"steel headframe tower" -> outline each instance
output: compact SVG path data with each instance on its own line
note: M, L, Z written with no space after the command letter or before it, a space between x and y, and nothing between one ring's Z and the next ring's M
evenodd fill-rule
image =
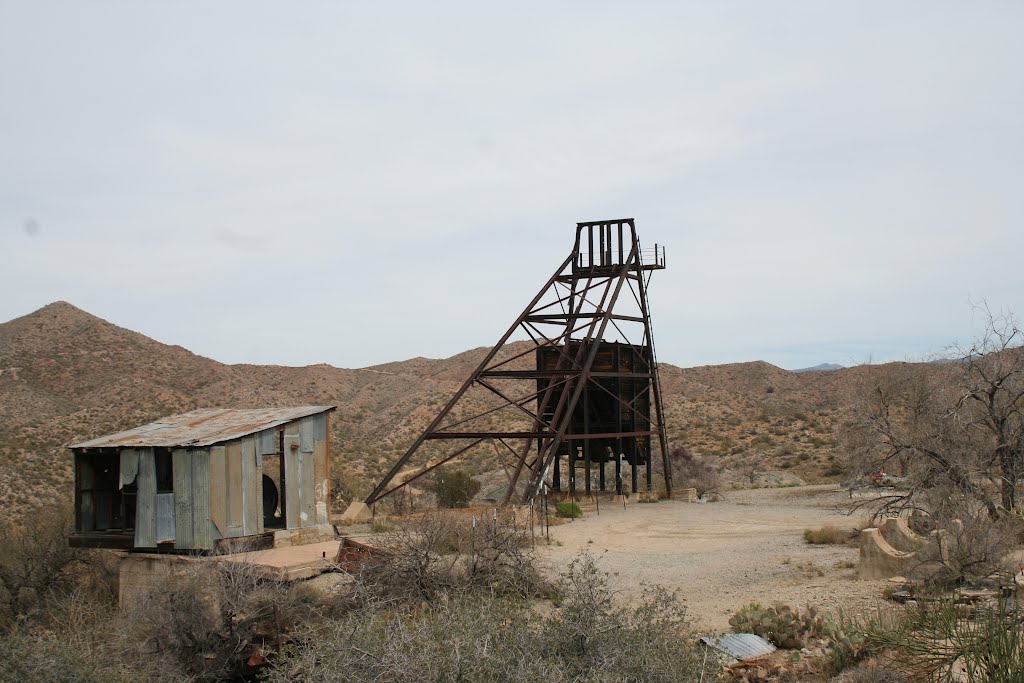
M575 474L579 461L586 463L586 493L591 494L591 463L599 463L601 490L605 489L605 462L616 463L616 492L621 493L621 468L624 458L632 468L632 491L638 491L638 465L646 464L646 489L652 489L652 444L656 436L667 494L672 495L672 478L668 456L662 400L647 295L648 284L653 271L665 268L664 247L642 251L633 218L577 223L574 249L421 435L366 498L369 506L440 466L480 445L490 445L500 455L509 455L507 503L517 493L524 504L532 500L549 477L554 488L560 489L560 459L568 458L570 494L576 495ZM454 450L436 455L427 463L404 474L403 470L427 442L449 442ZM523 429L495 429L489 417L503 409L514 412ZM487 409L466 414L467 392L483 390L490 400ZM516 335L528 337L533 343L510 342ZM485 418L484 430L471 424L481 418Z

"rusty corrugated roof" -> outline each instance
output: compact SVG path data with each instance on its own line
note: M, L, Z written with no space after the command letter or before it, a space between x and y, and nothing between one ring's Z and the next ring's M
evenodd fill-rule
M198 409L187 413L166 417L146 425L72 445L71 448L130 448L207 446L235 439L287 423L300 418L334 410L337 406L302 406L286 408L234 409Z

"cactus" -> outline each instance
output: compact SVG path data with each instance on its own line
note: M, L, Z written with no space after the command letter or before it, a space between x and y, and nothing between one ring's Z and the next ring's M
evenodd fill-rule
M815 608L809 607L804 610L794 610L787 605L781 604L766 608L756 603L750 603L739 610L730 618L729 622L735 632L748 632L756 634L768 640L779 647L792 649L804 647L810 638L824 638L830 634L830 624Z

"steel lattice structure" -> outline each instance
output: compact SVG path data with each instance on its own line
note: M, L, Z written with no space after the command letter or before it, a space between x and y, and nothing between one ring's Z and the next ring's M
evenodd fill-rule
M449 461L487 443L498 453L509 456L507 503L514 495L529 503L548 479L556 490L561 489L561 459L568 459L569 494L576 495L576 471L583 462L586 494L591 494L592 463L599 464L600 489L605 490L605 463L615 463L617 493L622 493L621 469L625 461L630 465L632 490L637 493L639 465L646 465L646 490L652 489L652 459L655 442L662 461L666 492L671 494L672 482L647 290L652 271L665 268L664 248L657 245L644 254L632 218L578 223L573 250L420 436L367 497L366 504L372 504ZM449 448L415 470L403 472L427 442L447 444ZM521 428L494 427L489 416L508 410L517 414ZM486 393L491 403L467 415L462 409L472 391ZM511 342L516 336L528 338L530 342Z

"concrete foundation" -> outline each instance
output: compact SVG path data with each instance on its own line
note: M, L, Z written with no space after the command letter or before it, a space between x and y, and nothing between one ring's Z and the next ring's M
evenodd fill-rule
M236 563L240 570L253 572L259 578L272 581L295 581L314 577L333 567L338 555L339 540L328 541L230 554L192 557L183 555L132 553L120 553L118 572L118 601L121 609L129 609L143 604L152 594L177 589L186 589L196 592L206 591L210 596L217 596L215 565Z
M118 570L118 603L123 610L142 604L154 592L186 587L196 581L201 572L196 571L196 564L203 559L174 555L121 553Z
M859 578L864 579L888 578L894 576L908 576L919 563L915 553L896 550L885 538L879 528L868 528L861 531L860 536L860 561L858 571Z
M914 576L921 577L953 566L950 560L950 547L959 537L956 532L962 533L963 526L961 520L953 520L949 529L936 530L925 538L913 533L903 519L888 519L878 528L869 528L861 531L859 577L864 579L887 578L895 576Z
M273 548L280 548L319 543L335 540L334 526L330 524L291 530L279 530L274 532Z
M919 550L925 545L926 539L914 533L909 526L907 520L903 518L888 518L878 528L882 536L894 550L905 552L915 552Z
M360 501L353 501L343 514L341 519L343 524L352 524L369 523L374 518L371 509L364 503Z

